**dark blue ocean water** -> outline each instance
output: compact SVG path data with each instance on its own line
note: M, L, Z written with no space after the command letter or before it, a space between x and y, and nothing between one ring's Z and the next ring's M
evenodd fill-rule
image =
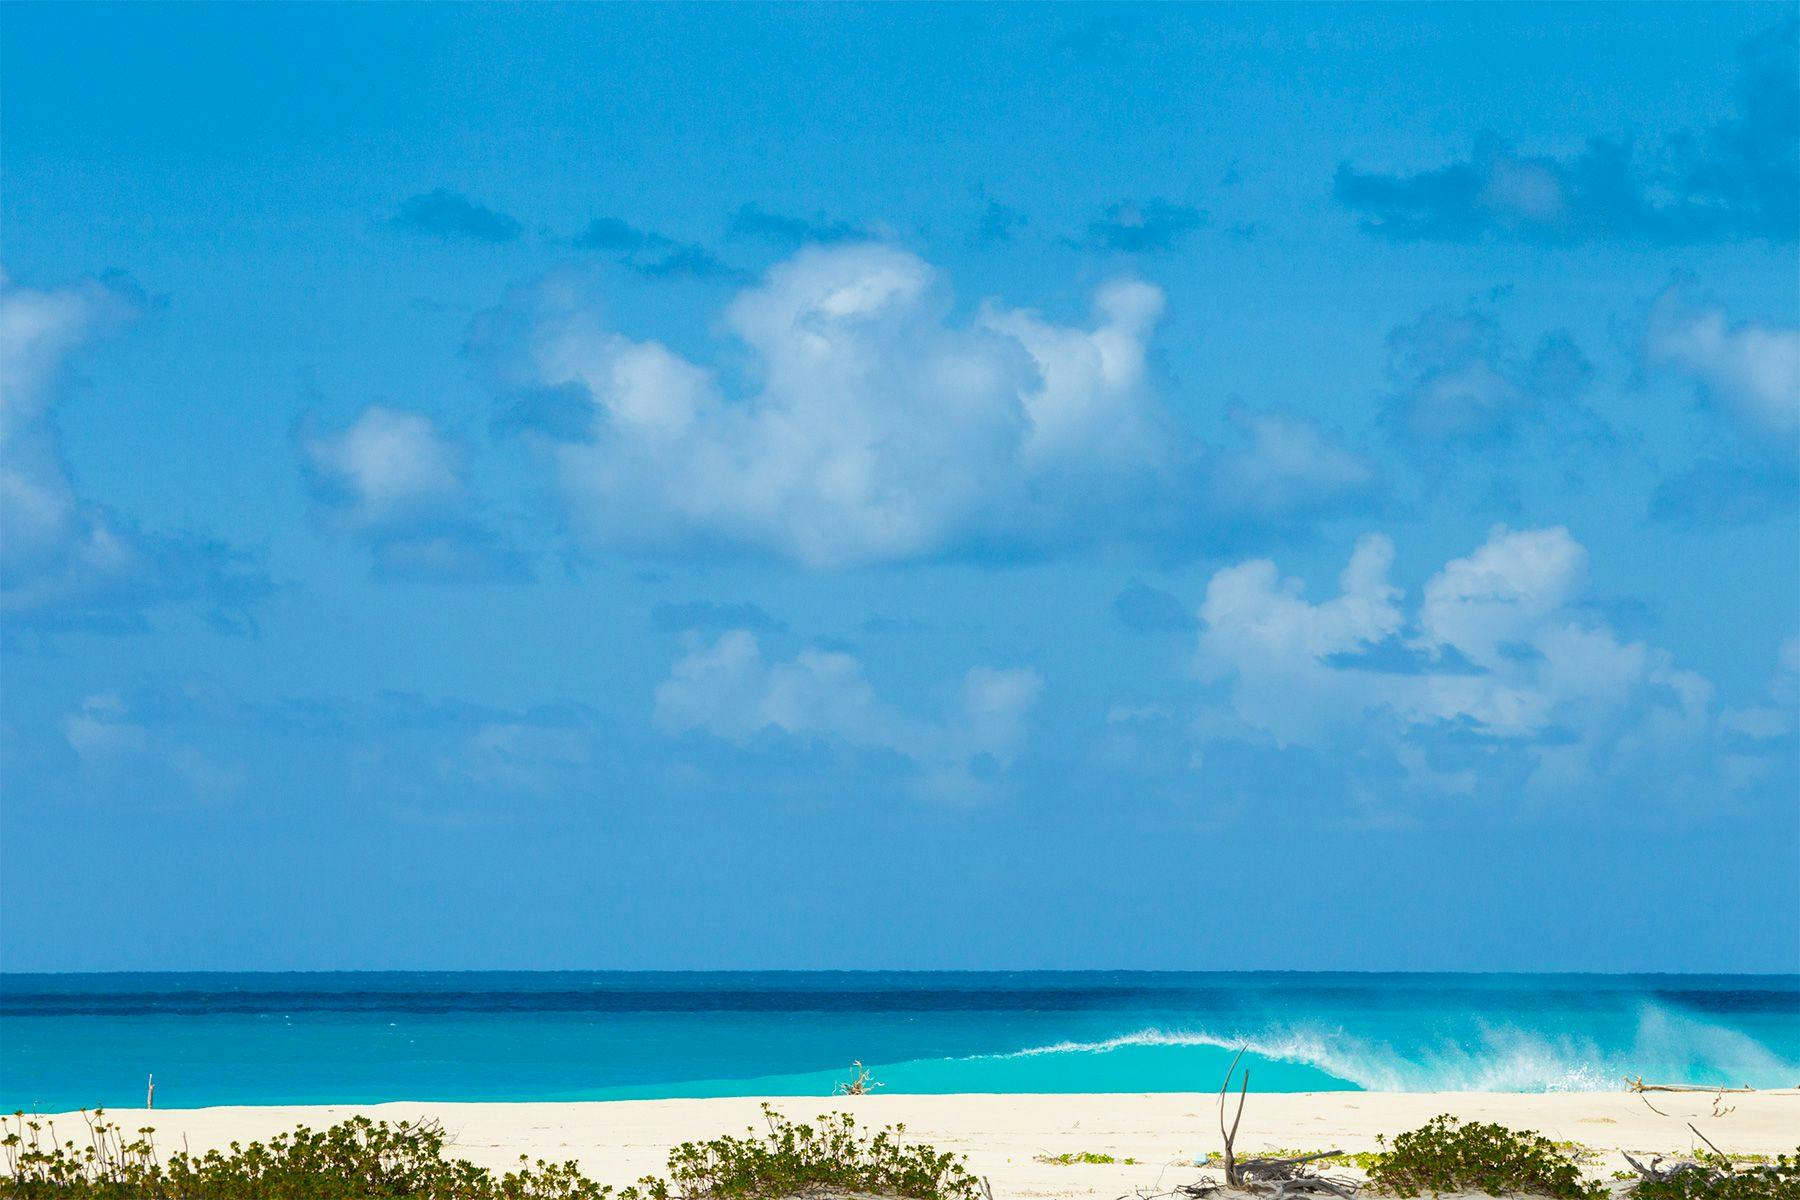
M156 1074L159 1106L412 1100L507 1100L828 1093L858 1058L893 1092L1210 1090L1237 1046L1248 1045L1256 1089L1542 1090L1616 1087L1626 1073L1668 1083L1800 1085L1800 976L1638 976L1247 973L546 973L0 975L0 1108L52 1110L142 1103L146 1075Z

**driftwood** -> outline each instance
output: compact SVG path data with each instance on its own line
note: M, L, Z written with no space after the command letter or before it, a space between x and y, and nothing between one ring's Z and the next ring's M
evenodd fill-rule
M1354 1200L1358 1185L1354 1180L1329 1178L1321 1176L1295 1174L1284 1178L1244 1178L1238 1190L1266 1193L1274 1200ZM1176 1186L1171 1192L1158 1194L1190 1200L1208 1200L1226 1189L1226 1185L1203 1180ZM1247 1171L1257 1160L1247 1160L1240 1168ZM1270 1162L1295 1160L1264 1160Z
M1665 1165L1661 1155L1652 1156L1648 1163L1641 1162L1628 1152L1621 1151L1622 1156L1644 1182L1665 1182L1689 1175L1699 1175L1704 1183L1719 1183L1739 1175L1765 1175L1778 1178L1778 1168L1765 1164L1752 1165L1739 1170L1733 1166L1730 1158L1690 1122L1688 1128L1717 1156L1713 1161L1675 1160Z
M1696 1085L1662 1084L1645 1083L1641 1075L1635 1079L1625 1077L1625 1082L1629 1090L1636 1093L1651 1092L1686 1092L1719 1094L1730 1093L1749 1093L1757 1090L1748 1086L1734 1088Z
M1275 1193L1276 1200L1286 1200L1290 1197L1318 1197L1323 1195L1349 1200L1356 1195L1356 1184L1347 1180L1334 1180L1319 1176L1302 1176L1282 1181Z
M1228 1127L1226 1119L1227 1101L1231 1083L1247 1047L1240 1049L1232 1061L1219 1095L1219 1125L1223 1143L1222 1160L1224 1187L1239 1190L1273 1191L1277 1200L1326 1195L1347 1198L1353 1196L1357 1185L1352 1180L1330 1180L1304 1170L1308 1163L1343 1155L1341 1150L1320 1151L1296 1156L1236 1158L1235 1142L1247 1097L1249 1070L1245 1068L1242 1075L1237 1103ZM1218 1189L1210 1185L1191 1185L1189 1190L1178 1190L1178 1195L1205 1196Z
M1268 1157L1247 1159L1238 1164L1239 1177L1245 1182L1275 1182L1317 1178L1300 1170L1308 1163L1343 1156L1342 1150L1328 1150L1290 1157Z
M1628 1152L1621 1151L1623 1158L1643 1180L1653 1182L1667 1182L1683 1175L1697 1172L1710 1178L1720 1175L1717 1169L1698 1162L1685 1160L1675 1161L1664 1167L1662 1156L1652 1156L1648 1163L1641 1162Z
M1223 1140L1223 1168L1226 1187L1239 1188L1244 1182L1235 1159L1234 1144L1246 1099L1249 1076L1248 1067L1244 1070L1236 1112L1228 1131L1225 1122L1226 1098L1233 1075L1247 1047L1241 1048L1231 1063L1219 1096L1219 1117L1220 1129Z

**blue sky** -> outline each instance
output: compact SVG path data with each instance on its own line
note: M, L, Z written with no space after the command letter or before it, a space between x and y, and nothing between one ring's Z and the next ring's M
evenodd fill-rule
M1216 7L20 6L0 26L3 307L0 962L11 969L483 967L1027 967L1794 970L1800 967L1800 284L1795 22L1790 6Z

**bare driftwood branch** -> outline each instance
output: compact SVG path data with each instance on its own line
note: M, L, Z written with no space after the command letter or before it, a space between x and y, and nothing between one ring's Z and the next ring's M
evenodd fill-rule
M1238 1175L1246 1182L1254 1180L1273 1181L1297 1179L1304 1173L1300 1169L1306 1164L1321 1160L1343 1156L1342 1150L1327 1150L1289 1157L1262 1157L1246 1159L1238 1164Z
M1272 1193L1274 1200L1320 1200L1323 1196L1347 1200L1354 1195L1358 1184L1351 1179L1330 1179L1308 1172L1307 1164L1343 1156L1341 1150L1325 1150L1298 1155L1237 1158L1235 1146L1248 1093L1249 1069L1243 1069L1236 1108L1226 1121L1230 1088L1248 1046L1241 1047L1232 1060L1218 1097L1219 1125L1223 1146L1222 1154L1223 1188ZM1207 1197L1222 1189L1220 1185L1203 1182L1177 1187L1174 1194L1185 1197Z
M1757 1090L1748 1086L1734 1088L1693 1085L1667 1084L1655 1084L1645 1083L1641 1075L1636 1078L1624 1077L1629 1090L1636 1093L1651 1092L1671 1092L1724 1093L1749 1093Z
M1326 1195L1348 1200L1355 1195L1355 1185L1347 1181L1337 1181L1318 1176L1306 1176L1283 1180L1275 1193L1277 1200L1285 1200L1292 1196L1311 1197Z
M1687 1127L1721 1158L1729 1162L1729 1156L1722 1151L1703 1134L1690 1122Z
M1700 1163L1689 1161L1677 1161L1664 1166L1662 1156L1652 1156L1648 1163L1641 1162L1625 1151L1620 1151L1625 1160L1645 1181L1665 1182L1681 1175L1698 1171L1711 1175L1713 1170Z
M1240 1048L1230 1065L1219 1096L1219 1115L1220 1129L1223 1140L1223 1165L1226 1187L1241 1187L1243 1181L1238 1169L1234 1152L1234 1144L1247 1095L1249 1072L1247 1067L1243 1074L1237 1110L1228 1131L1225 1122L1226 1100L1232 1078L1242 1057L1247 1050L1247 1046Z

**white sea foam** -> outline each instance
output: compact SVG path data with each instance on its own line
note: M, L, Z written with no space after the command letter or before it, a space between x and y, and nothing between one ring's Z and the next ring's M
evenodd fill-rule
M1129 1047L1210 1047L1234 1051L1241 1047L1265 1059L1306 1065L1366 1089L1388 1091L1587 1091L1617 1088L1626 1073L1700 1084L1790 1085L1800 1074L1800 1064L1788 1061L1745 1033L1645 1004L1629 1038L1619 1045L1603 1046L1590 1035L1546 1032L1477 1022L1458 1037L1437 1036L1405 1049L1335 1027L1277 1026L1220 1033L1208 1030L1148 1028L1096 1041L1067 1041L984 1057L993 1059L1105 1054Z

